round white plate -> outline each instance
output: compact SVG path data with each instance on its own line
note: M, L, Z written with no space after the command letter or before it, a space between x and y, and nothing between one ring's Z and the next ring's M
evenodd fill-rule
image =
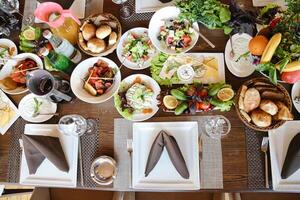
M57 104L50 101L42 97L37 96L33 94L29 94L24 97L21 100L18 107L19 111L20 114L23 119L29 122L36 123L41 123L46 121L52 118L55 115L39 115L36 117L32 117L34 109L33 110L34 102L34 98L35 98L40 102L42 102L41 108L40 112L41 114L56 113L57 109Z
M108 100L117 92L120 85L121 79L121 74L119 69L117 65L111 60L107 58L103 57L93 57L85 60L78 64L77 66L72 73L70 81L72 91L76 96L76 97L85 102L93 104L96 104L104 102ZM99 59L104 61L108 63L109 67L116 69L117 73L116 72L115 77L113 85L103 95L98 96L94 96L87 92L83 87L84 84L83 79L87 77L88 75L88 69L94 65Z
M18 54L18 50L17 47L14 42L8 39L4 38L3 38L1 39L0 40L0 46L9 47L9 48L13 48L15 49L12 56L16 56Z
M243 47L245 48L245 52L242 52L238 54L236 52L235 58L231 59L230 56L231 47L230 38L227 42L225 49L225 60L228 70L234 75L238 77L246 77L251 75L255 70L255 66L249 63L249 65L242 65L238 62L235 62L239 56L247 52L248 51L248 43L246 44L247 46ZM253 38L249 35L244 33L242 34L235 34L232 36L232 40L233 44L234 45L236 41L240 39L244 39L249 41ZM240 58L243 59L245 58Z
M123 65L130 69L135 70L141 70L147 68L151 65L151 61L152 59L156 54L156 52L152 54L149 55L149 59L142 65L140 65L137 63L129 61L129 60L122 56L123 54L123 46L126 41L127 41L128 35L130 33L134 33L138 35L142 35L143 34L148 33L148 28L138 27L136 28L131 29L123 34L121 38L119 44L118 42L117 50L116 50L118 58ZM155 48L154 45L153 47Z
M294 82L291 92L291 97L294 105L297 111L300 113L300 81L299 81L295 83ZM297 98L298 96L299 100L297 102Z
M158 37L160 31L160 27L164 25L164 20L169 19L177 19L180 13L180 9L174 6L169 6L161 9L156 12L155 13L152 17L149 24L149 36L154 46L161 51L167 54L177 54L180 52L176 52L176 50L173 50L164 45L159 41L157 37ZM188 47L183 49L180 53L186 52L193 48L196 44L198 40L199 34L196 32L193 33L191 45ZM199 31L199 27L197 23L196 22L192 24L192 25L195 30Z
M33 60L37 63L37 67L38 67L41 69L43 69L43 63L40 57L32 53L21 53L23 54L19 54L14 57L14 58L18 60L9 60L0 72L0 80L1 80L9 76L12 72L14 68L18 63L19 61L24 60L27 58L29 58ZM6 90L2 84L0 82L0 88L6 93L11 95L15 95L24 93L28 91L28 88L26 87L19 87L13 90Z
M159 109L158 105L157 97L160 93L161 91L160 87L156 81L150 77L146 75L142 74L135 74L127 77L124 80L123 79L121 84L125 83L125 85L132 85L138 76L139 77L140 77L143 83L153 90L154 94L153 97L152 108L152 112L150 113L145 114L143 113L134 113L132 117L132 119L128 119L128 120L135 121L144 121L150 118L156 114ZM119 112L125 119L126 117L122 115L123 114Z

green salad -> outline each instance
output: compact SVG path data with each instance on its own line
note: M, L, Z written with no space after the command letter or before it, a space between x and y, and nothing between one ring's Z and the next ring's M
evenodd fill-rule
M150 57L149 55L154 53L156 51L155 50L148 36L147 32L144 33L140 35L136 34L137 33L130 32L127 37L127 39L123 45L123 56L130 61L136 63L142 63L148 60Z

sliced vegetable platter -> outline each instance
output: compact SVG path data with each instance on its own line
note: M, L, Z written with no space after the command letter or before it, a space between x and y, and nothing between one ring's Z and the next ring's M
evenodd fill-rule
M223 112L225 111L229 111L234 104L234 96L235 94L230 85L223 82L208 85L198 84L185 85L176 88L164 90L162 91L160 96L161 106L164 112L174 112L175 115L188 114L195 114L198 112L205 112L213 110L219 110Z

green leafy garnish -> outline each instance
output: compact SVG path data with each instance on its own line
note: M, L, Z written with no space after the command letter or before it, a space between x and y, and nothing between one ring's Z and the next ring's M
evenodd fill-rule
M41 106L43 103L42 101L38 101L38 99L37 98L33 98L34 100L34 114L36 114L40 112Z
M1 52L0 53L0 58L4 58L2 57L4 56L7 51L8 53L8 48L3 48Z
M215 106L214 109L216 110L220 110L221 112L230 111L231 108L234 104L234 100L225 101L225 102L220 100L216 98L212 98L210 101L211 104Z
M269 79L272 83L277 84L278 80L278 77L275 64L271 63L272 62L268 62L266 63L262 63L258 65L257 64L256 70L262 73L267 75Z
M192 22L199 22L203 24L210 29L223 29L225 34L229 34L230 33L232 29L229 27L228 22L230 21L231 17L231 13L227 5L221 3L220 1L216 0L182 0L176 2L176 6L180 9L180 19L187 19Z

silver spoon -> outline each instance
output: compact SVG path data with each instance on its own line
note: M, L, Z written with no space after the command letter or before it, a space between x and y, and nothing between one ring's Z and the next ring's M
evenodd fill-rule
M230 34L230 40L231 48L230 55L230 59L233 59L235 55L233 48L233 44L232 37Z
M261 150L265 155L265 180L266 188L269 188L268 170L268 158L267 153L268 149L269 139L268 137L263 137L262 143L261 146Z
M58 113L41 113L37 112L32 115L33 118L37 117L41 115L50 115L57 116L60 114Z

